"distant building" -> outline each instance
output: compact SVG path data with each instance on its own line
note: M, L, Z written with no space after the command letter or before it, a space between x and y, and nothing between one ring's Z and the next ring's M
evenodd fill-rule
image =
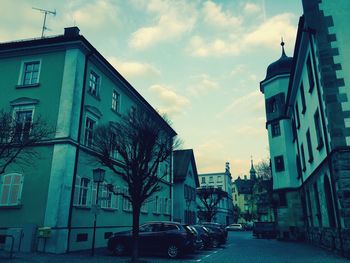
M193 151L191 148L187 150L177 150L173 152L173 163L174 185L173 210L173 220L181 223L190 224L195 224L197 221L197 217L196 210L197 212L196 195L196 188L199 187L199 183L197 169Z
M0 102L0 109L11 111L22 129L30 122L40 116L56 129L56 133L48 140L37 146L38 158L34 158L29 165L20 167L13 163L0 178L0 240L4 240L2 235L11 234L15 236L15 247L23 251L30 251L34 248L40 251L59 253L76 250L90 249L92 244L94 213L98 212L96 236L96 247L106 246L106 239L114 232L130 228L132 224L132 212L130 202L121 196L117 196L108 191L106 184L112 184L123 191L127 188L121 178L106 170L105 181L101 184L99 197L104 199L99 201L101 208L97 210L95 206L97 189L92 177L92 170L98 167L103 168L92 160L96 153L92 146L94 129L99 123L118 122L122 116L128 114L135 106L149 112L159 124L159 129L163 129L171 139L176 133L151 106L97 50L80 34L77 27L65 28L64 35L4 43L0 44L1 91ZM160 165L159 172L165 179L161 182L162 190L154 195L141 209L141 222L152 220L171 220L171 202L172 190L171 157ZM37 238L37 227L50 227L51 233L47 240ZM114 161L122 166L120 158L116 152Z
M348 58L350 53L350 30L348 26L349 18L350 2L346 0L333 1L327 0L303 0L304 15L300 17L293 58L287 57L283 49L281 58L268 67L266 77L260 84L260 89L265 95L266 116L273 176L273 187L277 204L277 218L280 238L300 238L304 236L311 242L342 252L350 257L350 186L349 182L350 144L350 86L350 62Z
M220 203L218 207L219 211L213 221L223 224L229 224L233 222L233 214L232 191L232 179L230 171L229 163L226 162L225 172L217 173L199 174L199 179L200 187L212 187L221 189L227 193L227 197L223 199Z

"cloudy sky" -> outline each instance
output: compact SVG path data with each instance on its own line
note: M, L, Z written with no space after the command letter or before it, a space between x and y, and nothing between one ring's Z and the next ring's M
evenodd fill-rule
M57 11L57 16L48 16L46 36L63 34L63 28L75 25L79 27L82 33L109 61L151 104L156 109L170 116L175 130L184 142L183 148L193 148L199 173L224 171L226 161L230 162L233 177L249 172L251 154L256 162L269 157L263 97L259 90L259 82L265 77L267 65L281 56L280 38L284 38L287 55L292 56L298 19L302 12L301 1L294 0L140 0L1 0L0 30L0 42L36 37L40 37L43 18L41 13L31 8L36 7Z

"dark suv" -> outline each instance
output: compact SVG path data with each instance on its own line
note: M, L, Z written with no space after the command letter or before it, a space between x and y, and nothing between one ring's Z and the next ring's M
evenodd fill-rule
M171 258L175 258L183 253L195 251L195 237L192 231L185 225L173 222L149 222L139 226L139 250L145 252L164 252ZM108 241L108 249L116 255L121 255L132 251L132 230L128 231L120 232L114 234Z

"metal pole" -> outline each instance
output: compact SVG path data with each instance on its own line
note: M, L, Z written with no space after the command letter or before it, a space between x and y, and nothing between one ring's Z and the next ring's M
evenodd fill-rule
M44 20L42 30L42 36L41 36L43 39L44 35L45 28L46 26L45 27L46 20L47 12L44 12L45 16L44 14Z
M95 244L95 237L96 229L97 213L98 198L99 192L99 188L100 182L97 182L97 188L96 199L95 203L96 209L94 216L94 221L93 232L92 247L91 252L91 256L94 256Z

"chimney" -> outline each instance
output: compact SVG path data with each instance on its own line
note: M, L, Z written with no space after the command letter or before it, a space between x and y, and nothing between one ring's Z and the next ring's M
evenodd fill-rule
M244 175L244 180L247 180L247 175Z
M80 29L78 27L74 26L75 27L68 27L64 29L64 36L69 37L79 36Z

